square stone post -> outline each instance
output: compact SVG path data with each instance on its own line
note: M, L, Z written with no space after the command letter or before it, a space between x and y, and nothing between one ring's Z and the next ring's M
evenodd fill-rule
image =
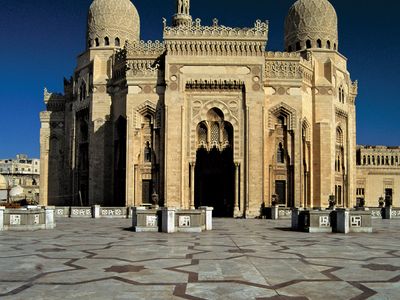
M392 206L386 206L384 209L384 219L392 219Z
M147 209L144 207L131 207L130 210L130 212L132 220L132 226L134 229L138 226L138 222L137 211L143 211Z
M350 214L349 210L345 209L337 209L336 212L336 222L333 222L334 224L336 223L336 228L334 228L334 232L339 233L345 233L345 234L349 233L350 227L349 229L350 223Z
M4 214L5 208L4 206L0 206L0 231L3 231L4 229Z
M292 222L291 227L292 225L292 230L295 231L299 230L299 215L302 210L303 212L303 209L301 208L293 208L292 211L292 215L291 220Z
M93 205L92 208L92 217L96 219L96 218L100 218L100 210L101 206L99 205Z
M56 227L55 218L55 207L53 206L47 206L43 209L45 209L45 228L48 229L53 229Z
M175 218L176 208L164 207L162 209L162 232L167 233L174 233L175 231Z
M199 208L205 212L206 219L205 230L207 231L212 230L212 213L214 208L212 207L208 207L204 206Z
M279 218L279 206L277 205L272 205L271 210L271 219L274 220L278 220Z

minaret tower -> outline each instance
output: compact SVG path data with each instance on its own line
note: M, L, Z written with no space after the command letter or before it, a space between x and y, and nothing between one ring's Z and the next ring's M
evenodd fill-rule
M191 26L192 22L192 18L190 14L190 0L177 0L177 12L173 17L173 25L176 26L187 26L187 27Z

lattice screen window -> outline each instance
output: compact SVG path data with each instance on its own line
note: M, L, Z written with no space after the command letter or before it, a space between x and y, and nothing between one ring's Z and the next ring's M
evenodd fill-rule
M219 124L215 122L213 122L211 126L211 145L214 146L218 146L220 141L220 131Z

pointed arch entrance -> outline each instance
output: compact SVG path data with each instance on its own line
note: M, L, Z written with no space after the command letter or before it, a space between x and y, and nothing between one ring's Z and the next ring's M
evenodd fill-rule
M209 206L214 207L214 216L221 217L233 217L234 212L235 194L235 169L233 151L233 127L229 122L225 121L223 112L217 108L211 108L207 114L207 120L200 122L197 127L197 145L198 147L196 155L195 174L195 206Z

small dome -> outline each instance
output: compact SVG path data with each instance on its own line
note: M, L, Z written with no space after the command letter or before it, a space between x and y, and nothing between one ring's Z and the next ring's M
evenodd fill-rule
M122 47L127 40L132 41L140 41L140 18L137 10L130 0L94 0L90 7L88 15L88 21L87 40L88 48L100 46L113 46Z
M297 0L290 9L287 17L285 21L285 47L287 51L293 51L302 50L308 48L321 48L337 50L338 42L338 23L336 11L332 5L328 0Z

